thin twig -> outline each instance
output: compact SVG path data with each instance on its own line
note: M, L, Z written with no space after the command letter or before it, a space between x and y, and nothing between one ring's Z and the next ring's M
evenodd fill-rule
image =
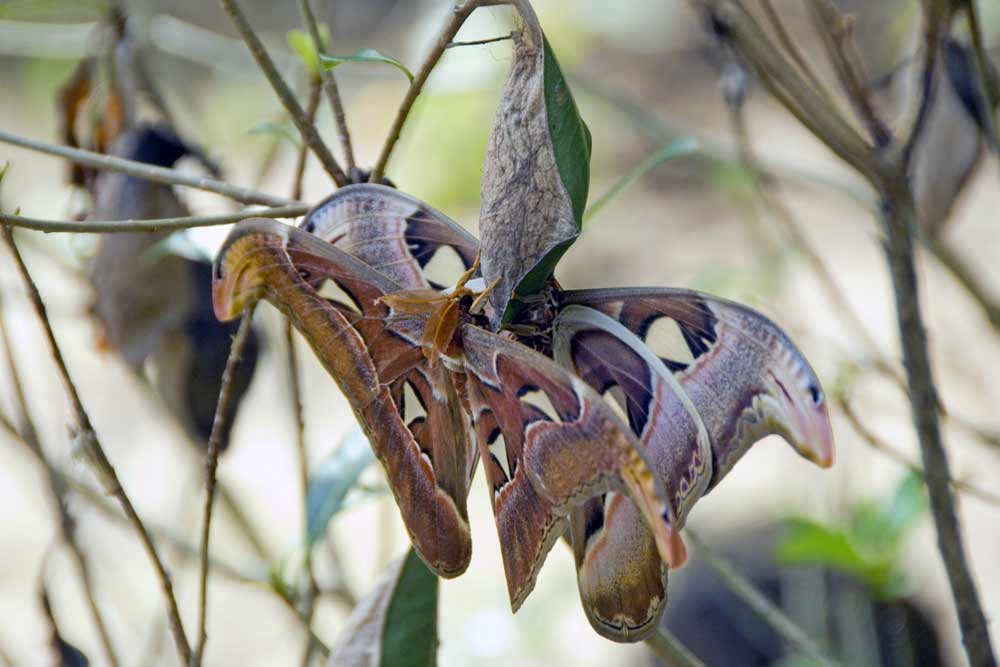
M220 441L232 397L232 387L234 374L242 356L243 349L250 334L255 304L251 304L244 312L237 332L232 342L223 376L215 414L206 452L206 492L201 540L201 555L199 597L199 616L197 645L189 661L190 667L198 667L201 663L207 638L206 626L207 608L207 587L209 552L209 541L215 493L216 479Z
M914 461L870 430L865 425L844 396L839 396L837 400L839 406L853 428L866 444L901 465L925 478L925 472L918 462ZM955 489L992 505L1000 507L1000 496L960 479L953 479L952 484Z
M668 667L706 667L706 664L685 646L661 623L654 634L645 641L646 645L656 656L662 662Z
M466 41L453 41L448 43L445 47L445 49L468 46L483 45L513 39L513 33L509 33L508 35L490 38Z
M760 4L766 16L774 31L779 43L789 55L792 60L798 67L803 75L816 91L826 99L831 100L830 96L802 53L798 48L785 27L783 21L770 0L760 0Z
M908 130L902 134L902 162L908 165L917 144L923 133L923 129L929 117L935 96L936 74L941 47L947 28L944 17L948 10L941 8L947 3L931 0L924 3L924 32L923 55L920 73L917 111Z
M98 169L123 173L138 178L163 184L189 187L213 192L243 203L280 207L299 203L283 198L241 187L206 177L189 175L174 169L166 168L77 148L58 145L24 137L0 130L0 142L68 159L75 163Z
M988 287L952 246L943 239L929 236L922 239L924 244L932 254L952 275L962 286L983 312L994 329L1000 332L1000 303L989 292Z
M320 62L319 67L319 74L337 126L347 172L351 174L356 166L350 134L346 121L346 117L333 69L327 69ZM300 10L312 40L317 54L323 53L324 49L316 20L311 8L309 0L299 0ZM315 112L309 115L314 116Z
M186 664L190 658L191 650L186 637L169 576L143 523L122 486L115 470L107 457L80 399L76 388L71 379L47 317L44 304L15 244L10 228L4 225L0 231L0 235L13 256L16 267L25 285L28 296L44 330L47 344L70 400L75 422L75 438L80 453L96 474L106 492L117 500L136 531L153 565L165 599L170 626L178 652Z
M220 0L224 9L230 17L261 70L268 80L272 88L290 115L304 141L315 154L324 168L338 186L349 184L349 180L319 135L313 123L309 121L290 88L281 76L259 38L234 0Z
M299 478L303 516L303 535L308 536L308 458L305 440L304 416L299 375L299 366L295 352L293 328L289 319L284 317L284 327L291 406L296 428L296 451L299 469ZM306 578L306 592L302 611L304 620L307 626L311 626L318 594L318 587L315 576L311 549L307 547L304 557L304 566ZM293 182L293 197L300 198L305 164L307 154L303 149L299 154ZM307 112L310 118L314 118L320 98L318 85L313 87ZM315 645L311 638L306 641L301 665L308 667L314 652ZM301 0L307 5L309 0Z
M878 166L872 158L867 144L860 135L837 111L798 74L794 66L771 43L763 29L741 5L727 0L690 0L697 9L710 11L725 28L728 42L752 69L758 78L771 94L810 131L824 142L831 151L870 179L878 176Z
M415 75L399 108L369 179L373 183L381 183L387 164L414 103L421 92L430 74L461 27L474 10L481 6L503 4L497 0L467 0L460 5L455 6L448 21L442 29L432 49Z
M764 205L774 212L776 219L795 248L801 253L812 268L829 301L836 307L844 322L852 328L878 366L892 376L900 386L905 388L905 383L896 369L886 362L882 352L862 320L853 309L817 250L813 248L801 230L800 226L791 213L778 198L772 195L770 188L774 183L774 179L757 158L746 125L745 110L741 107L732 110L731 117L733 132L739 148L740 161L751 177L754 190Z
M808 656L821 665L832 666L837 664L795 623L789 618L748 580L734 568L732 564L709 549L697 534L687 527L684 532L689 540L696 548L698 554L732 592L766 622L790 645Z
M106 659L113 667L119 664L105 621L96 601L89 562L83 553L76 536L75 522L68 511L65 485L58 476L45 454L37 435L37 430L28 412L18 371L15 365L3 317L0 317L0 339L10 371L19 413L20 431L0 413L0 426L27 448L45 470L49 491L60 536L70 552Z
M87 221L83 222L32 218L0 213L0 223L11 226L51 233L73 232L80 233L107 233L152 232L231 224L249 217L290 218L301 216L310 209L305 203L263 209L247 210L230 214L134 220L98 221Z
M290 321L286 317L284 325L291 407L295 421L296 433L295 440L299 471L299 479L303 516L303 534L308 535L308 457L305 440L305 434L298 360L295 353L294 332ZM314 572L311 549L306 539L307 547L304 556L304 566L307 588L303 608L303 615L306 623L310 625L314 614L318 588ZM308 665L312 657L314 645L310 639L305 646L302 661L303 667Z
M985 128L988 142L996 155L1000 158L1000 137L995 120L995 111L1000 103L1000 85L991 74L991 65L984 42L976 0L966 0L963 8L965 12L974 55L973 63L976 71L976 86L984 103L982 122Z
M853 43L853 18L844 15L828 0L813 0L806 3L839 81L856 113L867 129L876 147L882 147L888 144L891 138L891 132L875 110L866 83L868 78L863 71Z

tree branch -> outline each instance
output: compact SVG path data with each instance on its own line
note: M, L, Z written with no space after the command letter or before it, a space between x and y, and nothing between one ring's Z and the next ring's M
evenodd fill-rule
M258 65L268 80L279 99L290 115L304 141L317 157L327 172L338 186L344 186L350 182L328 148L322 140L313 123L309 121L290 88L282 78L259 38L253 30L242 11L234 0L220 0L223 7L232 20Z
M356 166L350 134L347 126L345 113L342 103L334 72L319 63L319 74L334 117L340 139L348 174L352 173ZM323 53L324 49L316 20L311 8L309 0L299 0L300 11L314 45L317 54Z
M201 549L198 638L196 648L190 658L189 663L192 667L198 667L201 663L207 636L206 628L207 606L207 584L209 557L209 543L212 513L214 504L219 448L221 437L232 396L232 383L236 368L241 360L243 349L252 328L254 305L250 305L244 312L236 335L233 340L225 369L223 373L221 387L206 454L206 492L201 541Z
M116 472L106 455L83 406L76 388L71 379L47 317L44 304L32 279L17 249L10 228L5 225L0 228L0 236L13 257L16 268L23 281L30 301L43 327L47 344L68 395L76 424L74 437L77 450L96 474L106 492L117 500L137 533L153 565L165 599L170 626L178 652L185 663L189 660L191 653L181 620L169 575L160 559L147 531L120 482Z
M658 659L668 667L706 667L706 664L685 646L661 623L654 634L647 639L645 643Z
M975 666L995 666L988 626L966 558L960 524L951 490L952 481L939 423L939 404L928 352L926 336L919 304L917 279L914 261L912 229L918 224L913 201L905 171L901 171L884 184L883 217L886 234L885 250L894 288L898 325L907 377L912 414L919 441L932 512L937 532L938 547L942 555L956 605L965 648L971 664Z
M247 204L260 204L270 206L285 206L299 203L283 198L241 187L206 177L191 176L176 170L85 150L58 145L24 137L0 130L0 142L68 159L75 163L98 169L123 173L134 177L167 185L178 185L213 192Z
M248 217L289 218L301 216L311 208L305 204L295 204L287 206L245 211L230 214L135 220L95 221L69 221L40 219L0 213L0 223L13 227L18 227L50 233L74 232L79 233L105 233L152 232L229 224L238 222Z
M499 0L466 0L465 2L454 7L450 19L443 27L432 49L415 75L409 88L400 106L378 158L374 166L369 180L373 183L381 183L390 157L411 109L431 72L467 18L479 7L506 3Z

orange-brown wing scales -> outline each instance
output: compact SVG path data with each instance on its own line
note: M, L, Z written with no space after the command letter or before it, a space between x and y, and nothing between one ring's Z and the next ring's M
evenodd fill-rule
M448 481L442 486L430 456L422 456L422 446L408 428L394 402L389 383L382 381L366 338L387 346L386 355L400 373L407 357L420 360L405 344L405 337L384 330L383 307L376 299L395 287L392 283L354 258L304 232L272 221L246 221L235 227L217 259L213 289L217 314L222 320L237 317L248 298L264 297L285 313L310 344L322 364L343 391L383 467L413 544L426 563L441 576L456 576L466 569L471 555L471 542L465 509L466 497L460 482ZM342 293L336 303L321 295L322 281L333 280ZM464 454L456 454L458 461L449 464L449 469L466 469ZM465 452L466 444L455 445L456 451ZM434 409L434 419L442 419Z
M615 489L625 492L642 510L645 521L655 535L665 559L670 552L670 538L663 518L667 512L662 486L658 485L635 438L593 390L553 361L509 339L466 324L461 331L473 418L480 450L491 491L512 606L516 609L528 594L548 551L565 526L565 516L591 498Z

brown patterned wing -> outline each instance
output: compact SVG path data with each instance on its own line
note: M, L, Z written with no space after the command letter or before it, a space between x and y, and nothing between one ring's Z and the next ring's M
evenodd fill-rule
M383 185L364 183L344 187L314 207L301 222L300 227L353 255L407 289L440 288L454 284L458 277L472 266L479 250L479 241L463 228L443 214L417 199L395 189Z
M553 324L553 354L557 361L577 374L609 404L619 409L651 460L655 474L665 484L671 528L677 534L689 509L707 488L711 475L711 444L702 419L677 379L637 336L605 313L580 305L568 305L560 311ZM653 537L630 502L619 494L609 494L602 499L594 499L571 515L571 534L582 600L590 622L602 635L621 640L636 640L652 632L666 602L666 569L658 556Z
M466 509L469 465L466 459L469 448L450 375L441 367L430 369L419 346L423 323L417 315L395 315L380 297L399 289L397 284L352 256L303 231L270 220L252 219L236 225L217 257L213 277L213 294L217 316L224 321L238 316L249 299L265 298L285 313L310 344L323 365L341 388L382 464L414 546L425 562L441 576L455 577L466 569L472 553Z
M780 433L804 455L826 466L832 461L832 434L819 383L804 357L774 323L750 308L691 291L674 289L612 289L564 292L565 307L557 319L554 347L594 387L613 380L613 369L600 371L600 359L621 360L620 343L613 343L586 323L600 318L573 316L582 305L622 325L677 378L707 430L711 447L706 473L685 478L683 462L697 463L692 453L702 451L687 419L666 419L649 432L649 422L633 416L643 392L627 387L617 395L625 398L631 427L639 434L671 497L679 528L697 499L715 485L755 441L771 433ZM581 596L590 621L601 634L618 641L638 641L655 628L666 600L666 578L650 534L627 499L610 495L604 502L592 502L574 517L571 527L574 539ZM680 413L675 406L660 414Z
M566 517L588 499L612 491L622 492L635 503L654 535L659 552L667 560L676 557L678 544L668 529L663 488L654 477L640 445L610 407L579 378L542 355L503 336L495 335L473 325L464 325L462 335L470 407L492 499L512 607L516 610L533 588L535 578L551 546L566 527Z

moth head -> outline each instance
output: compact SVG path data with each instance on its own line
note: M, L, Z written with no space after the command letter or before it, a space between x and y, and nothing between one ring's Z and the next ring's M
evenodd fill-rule
M770 415L771 426L789 442L800 455L823 468L829 468L834 462L833 436L826 398L816 375L803 359L790 355L785 363L777 364L768 374L768 393L774 408L774 414Z
M247 305L261 297L265 284L264 274L269 267L273 268L275 252L283 252L285 240L280 234L247 230L245 225L258 219L250 219L237 225L220 250L213 264L212 292L215 315L221 321L229 321L239 316Z

